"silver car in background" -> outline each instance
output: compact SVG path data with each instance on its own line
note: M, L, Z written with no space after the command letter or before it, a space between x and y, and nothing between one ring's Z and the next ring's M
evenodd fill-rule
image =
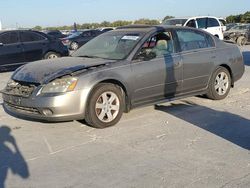
M101 35L92 40L78 50L70 57L32 62L15 71L2 93L4 102L4 107L6 111L18 117L49 121L63 121L84 119L90 125L97 128L102 128L114 125L119 121L123 113L140 106L153 104L194 95L206 94L210 98L216 100L225 98L236 81L242 77L244 70L242 54L237 46L233 44L227 44L208 33L197 29L171 26L149 26L133 25L119 28Z

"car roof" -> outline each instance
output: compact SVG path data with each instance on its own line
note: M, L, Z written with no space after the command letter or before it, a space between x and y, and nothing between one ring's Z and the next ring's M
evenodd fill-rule
M204 18L211 18L220 19L218 17L212 16L189 16L191 17L188 16L186 17L179 17L167 19L168 20L182 19L191 19Z
M32 32L37 33L47 38L52 38L50 36L45 33L35 30L27 29L28 30L22 29L16 29L14 30L2 30L1 29L0 34L7 32L14 32L12 31L17 32L17 31L20 32L24 32L22 31L28 32Z
M121 30L126 31L126 30L130 31L132 30L140 32L146 32L155 31L159 31L167 29L179 29L177 28L185 29L187 28L178 26L162 25L142 25L138 24L140 25L129 25L125 26L117 27L115 31L114 29L112 32ZM189 29L194 29L192 28L191 28Z
M14 30L10 29L12 30L1 30L0 32L5 32L18 31L27 31L36 32L40 32L40 31L29 29L12 29Z

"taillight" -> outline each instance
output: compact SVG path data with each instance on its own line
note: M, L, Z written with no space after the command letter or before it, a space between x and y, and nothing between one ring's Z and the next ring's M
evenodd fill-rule
M65 44L69 43L69 40L68 39L64 39L63 38L62 43Z

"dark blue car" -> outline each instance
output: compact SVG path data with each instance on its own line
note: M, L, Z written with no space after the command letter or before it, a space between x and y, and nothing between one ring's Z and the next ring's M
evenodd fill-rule
M55 58L63 56L67 56L69 53L67 47L64 46L60 40L49 36L41 32L28 30L12 30L10 31L1 31L0 34L0 71L13 70L22 65L28 62L44 59L48 59Z
M70 50L76 50L83 45L92 39L99 35L103 33L102 31L93 29L91 30L87 30L74 32L74 33L67 37L62 39L63 44L67 46Z

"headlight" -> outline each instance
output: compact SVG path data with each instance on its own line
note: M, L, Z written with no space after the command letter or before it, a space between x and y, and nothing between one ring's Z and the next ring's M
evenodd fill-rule
M69 77L65 78L57 79L49 83L43 87L41 93L59 93L73 91L75 89L77 82L77 78L72 77Z

